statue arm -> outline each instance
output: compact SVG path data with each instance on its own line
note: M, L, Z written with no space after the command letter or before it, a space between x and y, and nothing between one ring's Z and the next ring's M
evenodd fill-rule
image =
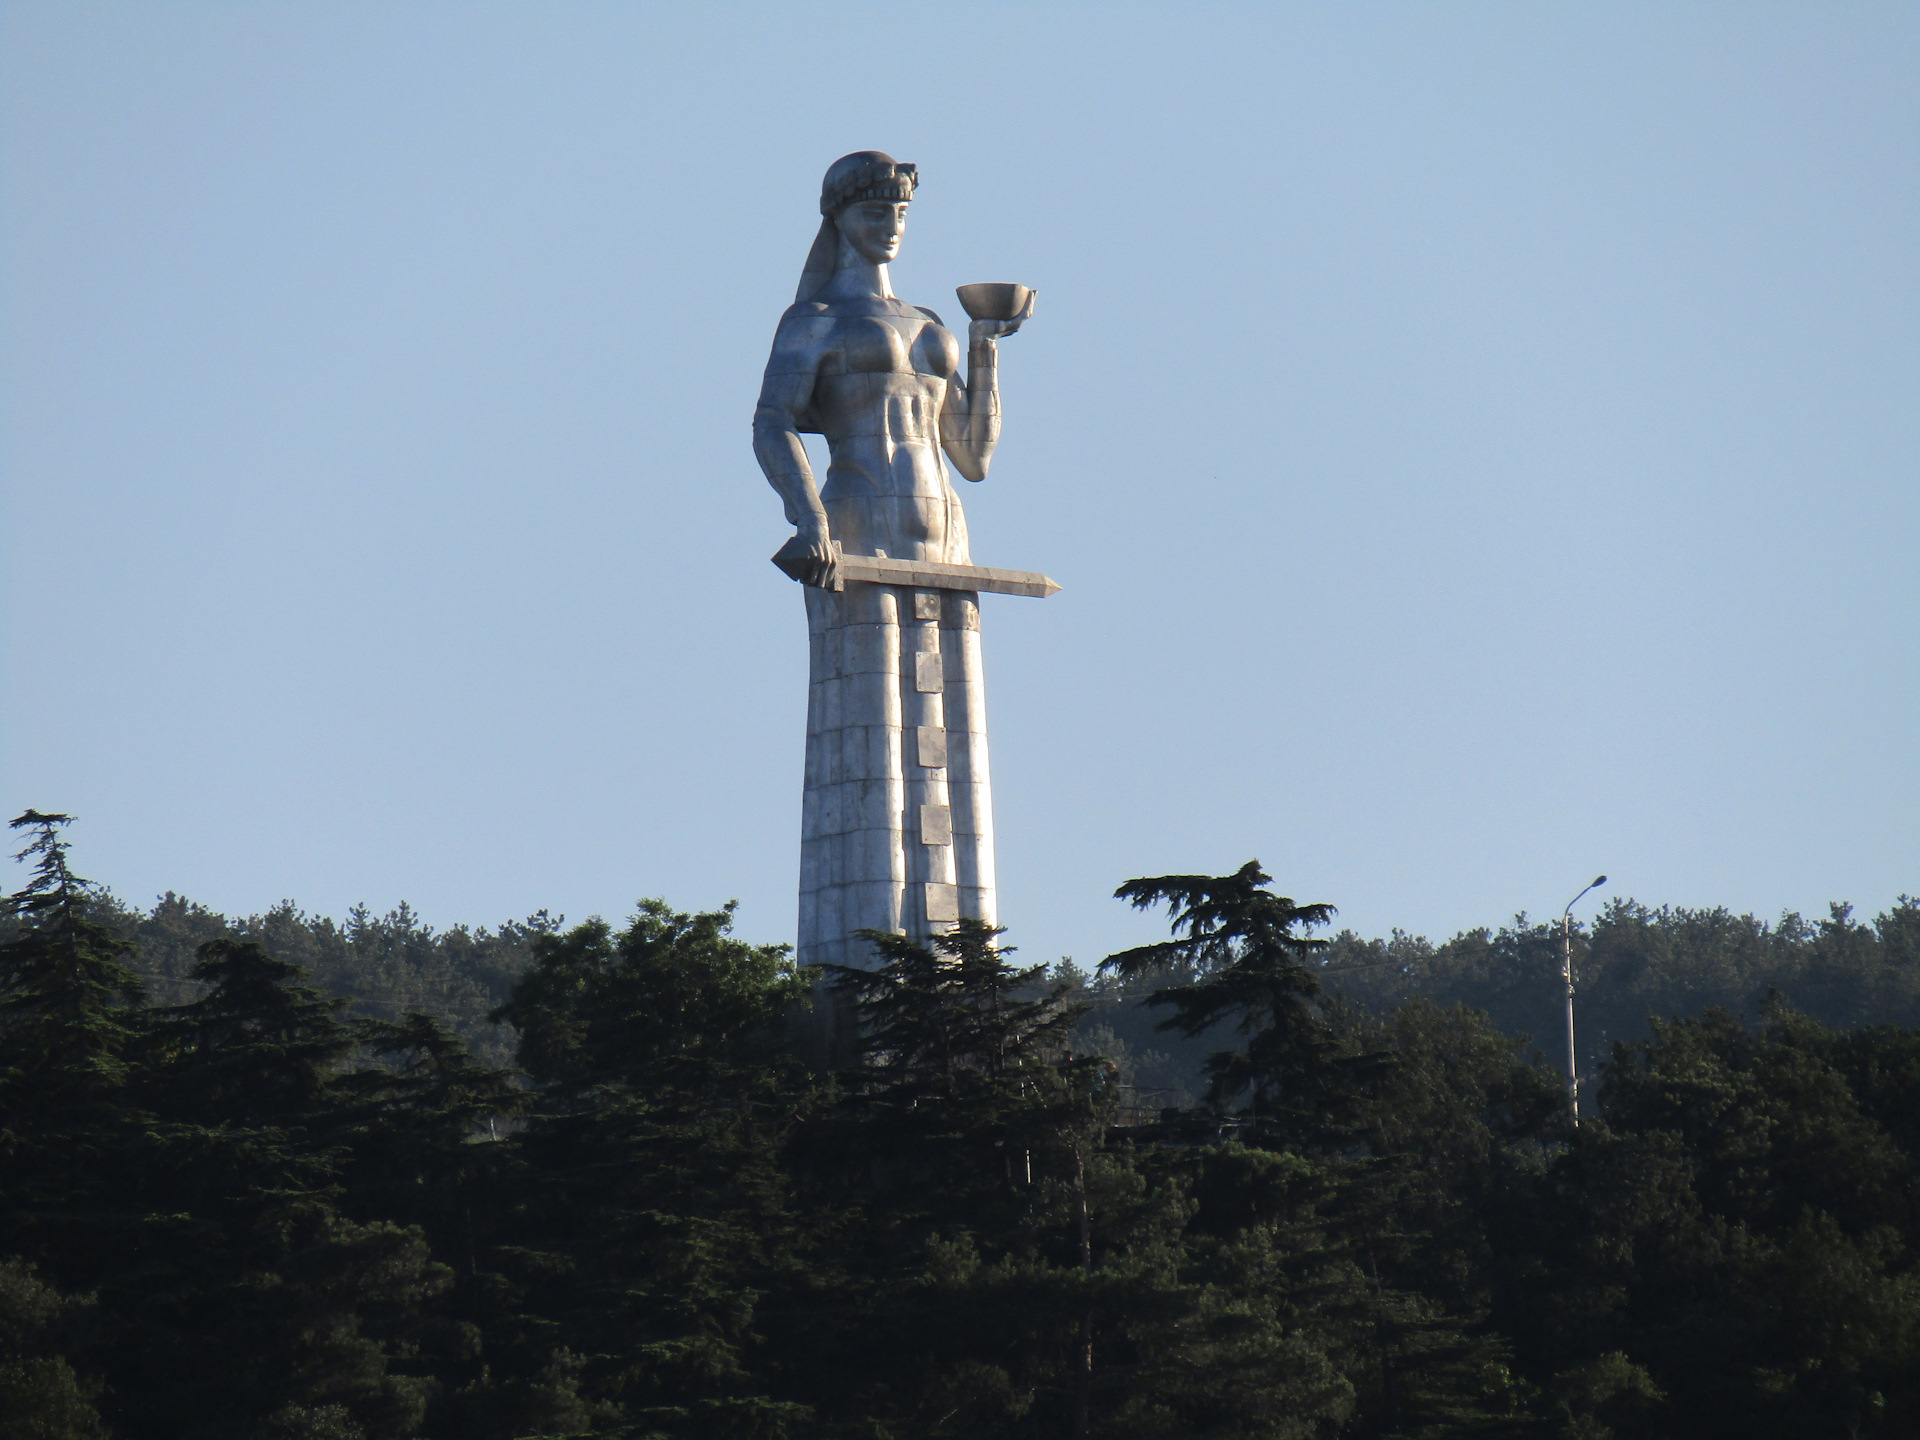
M786 520L797 528L789 547L815 563L815 576L808 583L824 584L833 559L826 513L799 430L800 418L810 404L821 354L817 326L788 316L777 333L753 421L754 453L771 486L781 496Z
M941 419L942 447L957 470L966 480L978 482L986 478L990 459L999 437L1001 420L997 372L997 339L1017 332L1024 318L1009 321L975 320L970 323L967 375L964 389L956 380L950 381Z

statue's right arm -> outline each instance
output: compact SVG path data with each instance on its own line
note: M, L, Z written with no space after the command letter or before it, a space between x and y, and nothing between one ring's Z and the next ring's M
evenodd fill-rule
M817 375L832 322L827 316L788 312L778 327L753 422L754 452L770 484L782 499L787 521L796 527L795 545L817 564L819 578L809 583L824 584L833 561L827 517L799 430L800 418L810 405Z

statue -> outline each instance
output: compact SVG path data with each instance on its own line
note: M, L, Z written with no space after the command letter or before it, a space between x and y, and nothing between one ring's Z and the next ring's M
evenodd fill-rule
M1059 588L1044 576L972 566L964 515L942 456L969 481L984 481L1001 430L995 347L1031 316L1033 292L1017 285L973 285L959 292L971 319L964 376L958 342L934 312L897 299L887 269L899 251L917 169L876 150L836 160L823 181L820 224L792 304L779 323L754 420L754 453L797 531L773 562L805 586L810 662L797 959L804 963L869 964L873 953L853 932L867 927L923 937L968 916L996 922L992 816L979 630L980 591L1044 596ZM801 436L823 434L831 456L824 485L816 485Z

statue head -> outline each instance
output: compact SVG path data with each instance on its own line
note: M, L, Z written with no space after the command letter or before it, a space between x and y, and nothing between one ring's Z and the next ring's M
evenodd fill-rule
M917 166L897 161L883 151L855 151L834 162L823 179L820 203L822 221L806 263L795 300L806 302L829 283L840 261L842 237L862 260L883 266L898 254L907 206L917 185Z
M820 207L823 216L834 217L847 205L863 201L909 202L917 182L917 168L913 163L898 162L884 152L869 150L854 152L842 157L830 166L823 180Z

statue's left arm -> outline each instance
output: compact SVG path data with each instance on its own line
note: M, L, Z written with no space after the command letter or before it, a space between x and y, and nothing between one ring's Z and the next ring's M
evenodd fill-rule
M1024 318L1011 320L975 320L970 322L967 373L964 388L956 377L949 381L947 399L941 417L942 448L960 474L969 481L984 481L1000 431L1001 418L997 377L997 339L1017 332Z

